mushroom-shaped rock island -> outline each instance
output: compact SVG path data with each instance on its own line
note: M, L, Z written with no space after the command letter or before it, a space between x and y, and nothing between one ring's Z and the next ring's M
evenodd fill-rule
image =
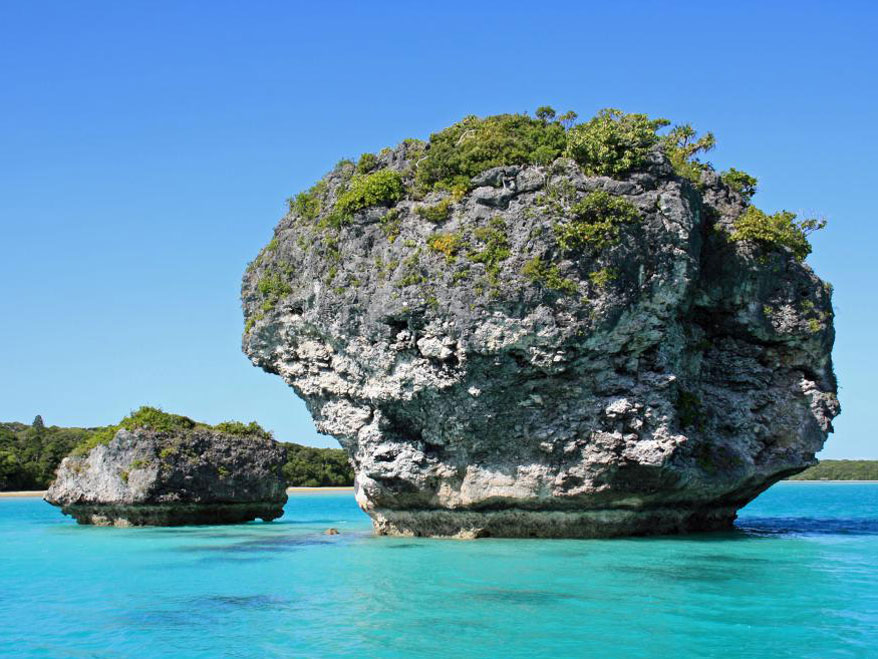
M286 484L282 471L286 450L255 423L224 422L213 427L151 408L141 408L119 424L96 436L91 443L63 460L44 499L83 524L130 526L148 525L169 526L196 524L225 524L245 522L259 518L267 522L281 516L287 499Z
M306 403L320 431L336 436L356 468L356 497L379 533L469 537L586 537L728 529L740 508L772 484L813 464L840 409L831 359L834 338L831 290L804 261L811 249L807 235L824 223L785 211L765 212L751 203L757 180L736 168L720 173L699 158L713 146L713 135L610 109L583 123L545 107L530 115L473 116L421 140L340 163L311 189L289 199L289 211L243 277L244 351L256 365L283 378Z

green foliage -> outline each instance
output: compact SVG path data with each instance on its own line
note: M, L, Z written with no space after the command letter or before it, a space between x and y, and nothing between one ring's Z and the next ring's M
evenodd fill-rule
M79 444L86 441L100 429L96 428L65 428L37 423L35 418L33 425L14 423L0 423L0 490L45 490L54 478L55 471L60 461Z
M120 421L119 427L129 430L137 428L144 428L160 432L172 432L190 430L196 426L196 422L189 418L184 416L165 412L158 408L147 406L143 406Z
M431 188L437 184L455 185L493 167L508 165L545 164L560 156L565 146L565 130L558 124L532 118L522 114L503 114L482 118L470 116L430 137L429 148L417 168L416 181L425 188Z
M619 177L639 168L643 165L649 152L660 141L656 131L660 128L668 125L668 121L664 119L651 120L644 114L628 114L616 109L609 108L599 111L597 115L586 123L571 127L567 134L567 155L580 164L586 174Z
M250 315L245 322L244 333L249 333L252 329L256 322L260 320L265 316L264 312L258 312Z
M178 455L180 450L178 446L165 446L159 451L159 456L162 460L166 460L174 457Z
M337 197L334 210L339 216L341 223L347 222L354 213L365 208L382 205L390 206L401 199L404 194L404 188L401 176L398 172L388 169L383 169L370 174L358 174L352 178L347 189Z
M700 181L701 173L710 166L699 161L697 157L699 153L706 152L714 148L716 142L713 134L709 132L698 138L696 131L689 123L673 127L662 140L663 147L676 173L680 176L688 179L697 185Z
M823 228L827 221L815 219L796 220L796 214L788 211L782 211L769 215L754 206L749 206L735 221L731 237L732 241L752 241L767 249L788 248L799 261L804 260L810 253L812 248L807 238L810 233Z
M293 291L280 272L266 272L257 284L257 290L263 298L263 303L262 307L263 311L271 311L279 300Z
M552 290L567 294L572 294L578 291L575 282L561 276L558 266L553 263L544 262L541 257L537 256L526 262L522 269L522 274L532 281Z
M721 174L721 179L728 187L742 195L745 201L749 201L756 191L758 182L756 178L740 170L731 168Z
M272 252L276 251L279 245L279 241L277 237L274 237L266 246L266 251Z
M444 199L433 205L420 205L415 208L415 212L421 217L431 222L436 224L444 222L451 216L452 208L452 199Z
M618 272L616 269L609 267L605 267L589 273L589 279L593 284L599 288L603 288L605 287L618 278Z
M361 156L357 164L357 172L361 174L367 174L378 167L378 160L377 156L371 153L363 153Z
M289 211L295 215L309 221L314 221L319 215L322 209L323 199L327 190L326 182L320 181L307 191L298 193L295 197L288 199Z
M550 106L540 106L535 110L535 115L538 119L544 123L547 123L554 120L556 116L555 110Z
M285 443L287 450L287 461L283 468L289 486L315 487L326 486L348 486L353 484L354 474L345 454L341 449L324 449L309 447L291 443Z
M256 436L267 439L272 437L271 433L263 428L256 422L252 421L248 424L238 421L224 421L213 426L213 429L219 432L239 436Z
M635 206L623 198L611 194L604 190L599 189L588 194L568 210L572 218L568 223L554 225L555 231L559 246L566 251L574 251L588 247L601 250L618 243L620 239L621 229L625 224L640 221L640 216Z
M790 477L790 480L878 480L878 460L821 460L818 464Z

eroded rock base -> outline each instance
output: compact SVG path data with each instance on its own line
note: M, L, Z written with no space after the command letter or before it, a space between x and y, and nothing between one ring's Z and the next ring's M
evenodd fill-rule
M378 510L370 511L376 533L380 535L445 537L465 539L488 537L527 538L600 538L626 536L674 534L731 529L736 516L735 508L719 508L692 510L664 508L639 511L616 509L571 512L510 509L494 511L414 510Z
M169 526L234 524L252 521L258 518L267 522L283 516L283 506L275 502L260 503L204 504L145 505L131 506L101 505L77 505L63 506L62 511L76 519L79 524L102 526L128 527L133 526Z

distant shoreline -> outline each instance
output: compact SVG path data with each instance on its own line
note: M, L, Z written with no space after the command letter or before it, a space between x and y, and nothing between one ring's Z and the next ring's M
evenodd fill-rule
M351 486L328 486L326 487L291 487L286 489L289 494L300 494L330 492L352 492L354 488ZM16 491L0 492L0 498L42 498L46 493L45 489L42 491Z

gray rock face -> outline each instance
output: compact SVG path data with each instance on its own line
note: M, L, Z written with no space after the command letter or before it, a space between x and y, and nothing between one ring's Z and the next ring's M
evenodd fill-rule
M281 516L287 498L282 470L285 459L284 448L272 440L255 436L239 436L199 429L169 433L162 433L140 428L132 431L120 429L108 445L99 445L84 456L71 456L63 460L45 499L82 524L127 526L150 525L170 526L193 524L217 524L247 522L258 518L268 521Z
M320 431L337 437L356 469L356 497L380 533L469 537L490 536L584 537L716 529L731 526L738 509L773 483L814 463L839 409L830 353L834 339L830 288L788 251L728 240L730 230L747 203L709 171L698 188L675 174L658 151L646 171L620 180L585 176L571 160L560 159L548 167L502 167L481 174L471 192L457 199L436 191L417 201L405 196L394 208L368 207L337 229L321 224L353 166L339 166L323 180L320 215L309 218L290 212L275 229L275 238L243 276L242 300L247 323L242 348L256 365L281 377L304 399ZM632 203L640 219L622 227L618 242L599 250L562 251L556 228L569 222L569 207L597 189ZM381 155L379 165L399 171L408 183L414 157L404 145ZM448 199L448 218L434 223L417 211Z

